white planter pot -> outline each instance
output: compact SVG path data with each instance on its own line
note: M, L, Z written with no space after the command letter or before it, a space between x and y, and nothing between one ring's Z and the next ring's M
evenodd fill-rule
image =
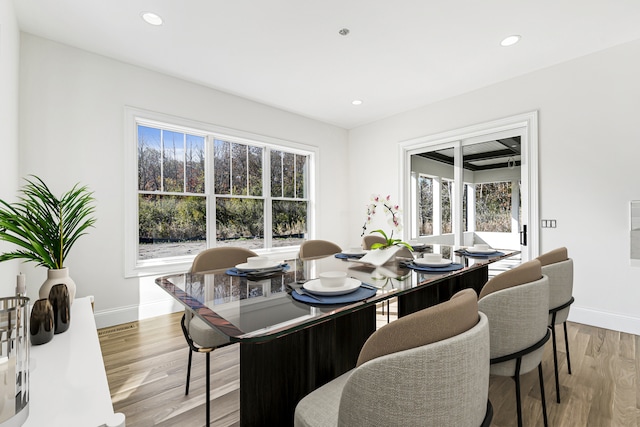
M72 304L75 297L76 289L75 283L69 275L68 268L59 269L49 269L47 272L47 278L40 288L39 293L39 299L48 299L50 291L53 286L57 284L64 284L68 287L70 301L70 305Z
M392 246L387 248L381 249L377 249L369 251L366 255L359 259L359 262L368 263L375 266L380 266L386 263L392 259L401 248L397 246Z

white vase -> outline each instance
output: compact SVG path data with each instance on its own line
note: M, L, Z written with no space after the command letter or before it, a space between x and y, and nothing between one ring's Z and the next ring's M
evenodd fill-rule
M60 269L49 269L47 272L47 278L40 288L39 293L39 299L48 299L51 288L57 284L65 284L67 287L69 292L70 306L75 298L76 288L75 282L71 278L67 267Z
M386 247L386 248L371 250L366 255L359 259L359 262L367 263L371 264L375 266L380 266L391 260L400 249L400 247L396 246Z

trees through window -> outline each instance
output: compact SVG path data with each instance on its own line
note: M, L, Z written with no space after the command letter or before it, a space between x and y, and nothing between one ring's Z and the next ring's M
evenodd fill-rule
M137 126L138 216L138 261L194 255L207 247L232 245L256 249L299 245L307 232L309 211L309 167L311 153L259 141L240 141L207 132L182 131L173 126L161 126L138 121Z
M518 204L518 211L514 217L512 210L512 201L514 189L519 192L519 186L513 182L495 182L472 184L465 183L463 198L463 231L496 232L512 232L513 218L520 220L520 204ZM453 181L440 177L433 177L420 174L418 180L418 230L420 236L426 236L452 233L452 213ZM469 206L468 197L470 191L474 196L474 205ZM470 218L468 209L474 209L472 220L474 224L469 224Z

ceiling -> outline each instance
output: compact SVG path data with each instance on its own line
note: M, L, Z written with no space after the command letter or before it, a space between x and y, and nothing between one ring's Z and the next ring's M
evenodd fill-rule
M640 0L345 0L110 0L13 0L22 31L194 82L348 129L591 53L640 38ZM164 19L164 25L155 27L141 20L142 11L153 11ZM500 47L500 40L511 34L522 35L520 43L510 47ZM346 37L338 33L343 27L351 30ZM353 99L363 100L362 106L351 105Z
M467 145L463 147L463 168L472 172L505 168L517 167L521 165L521 140L520 136L513 137ZM416 154L419 156L453 166L455 153L454 148L447 148L438 150Z

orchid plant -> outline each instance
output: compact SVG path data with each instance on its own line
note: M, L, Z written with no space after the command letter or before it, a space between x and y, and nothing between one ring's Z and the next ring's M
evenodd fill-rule
M376 213L376 209L382 209L388 217L388 222L391 227L391 232L389 236L381 229L373 230L368 234L379 233L385 239L386 243L376 243L372 244L371 249L382 249L394 246L404 246L413 251L412 246L400 239L393 239L394 231L400 233L402 230L401 217L400 215L401 211L398 205L391 202L390 194L385 197L378 195L372 195L370 203L367 206L367 218L362 228L362 232L361 236L365 235L368 225L372 223L372 218Z

